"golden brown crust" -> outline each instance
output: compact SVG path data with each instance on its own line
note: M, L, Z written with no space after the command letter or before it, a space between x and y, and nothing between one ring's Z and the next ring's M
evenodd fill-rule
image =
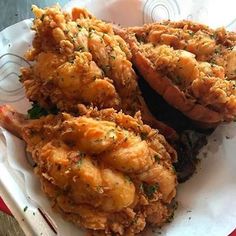
M170 31L175 31L171 28L179 27L183 27L185 30L189 28L196 31L201 30L207 31L209 34L212 33L208 28L201 25L193 24L189 22L175 23L165 22L161 24L156 23L139 27L129 28L125 30L114 27L114 31L122 37L129 43L133 57L132 60L135 66L153 89L157 92L171 105L182 112L190 118L203 126L208 127L215 126L223 121L229 121L233 119L236 114L236 102L235 83L232 81L226 81L224 77L224 69L221 67L216 65L209 69L209 63L201 64L194 59L190 59L193 66L198 65L194 70L195 75L189 82L189 76L188 74L186 80L189 86L176 84L170 78L171 74L167 74L168 68L166 70L162 63L166 61L162 61L158 62L159 58L163 56L163 60L166 60L164 54L158 54L158 51L155 51L158 46L166 42L155 41L151 42L157 45L149 45L150 35L153 29L158 28L166 30L171 26ZM178 53L182 53L183 50L174 50L167 46L166 49L162 45L162 53L169 53L168 55L173 57L173 64L174 62L174 54L175 52L178 59ZM186 71L188 66L185 58L186 62L182 63L182 71L186 65ZM209 90L208 94L204 94L204 88L208 88ZM223 96L217 101L213 96ZM167 63L166 67L170 67L170 71L172 70L171 65ZM201 76L204 76L204 82L201 81ZM171 32L169 36L173 36L174 32ZM180 42L180 38L176 37L176 40ZM168 40L167 35L164 40ZM187 24L185 28L183 24Z
M149 111L141 95L137 81L137 76L132 68L131 57L131 53L128 46L122 38L114 33L111 25L94 17L84 9L73 9L71 17L68 13L63 13L59 7L41 9L34 6L33 10L35 17L33 28L36 32L33 42L33 46L27 53L27 58L36 63L30 68L22 68L22 81L25 87L27 96L30 100L38 103L43 107L47 109L55 107L62 111L77 113L77 105L81 103L89 106L92 105L100 109L112 107L117 110L121 110L127 114L133 115L140 110L145 121L149 124L158 129L168 138L176 138L177 136L175 131L159 121L156 120Z
M161 227L168 220L173 211L171 204L176 194L176 176L172 164L177 158L175 150L168 144L163 136L149 126L144 124L140 118L140 113L133 118L120 112L118 113L113 109L96 110L91 108L87 110L83 105L79 105L81 116L74 117L66 113L45 116L37 120L25 120L9 106L5 106L0 109L0 122L2 126L17 132L27 142L27 148L36 164L35 172L40 178L42 189L51 200L53 208L59 212L67 219L79 226L97 231L106 235L117 233L121 235L135 235L143 230L147 222Z

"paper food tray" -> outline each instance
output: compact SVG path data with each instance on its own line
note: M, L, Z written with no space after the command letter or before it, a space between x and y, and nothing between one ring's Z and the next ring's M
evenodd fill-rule
M151 234L171 236L202 236L206 235L225 236L232 232L236 225L236 160L235 155L236 149L235 144L236 124L232 124L219 126L209 139L208 145L204 147L199 156L202 160L197 169L197 173L187 182L178 186L177 200L179 204L173 222ZM83 231L77 228L72 224L62 219L60 215L52 211L48 200L41 191L38 179L34 174L32 168L26 157L24 142L0 128L0 194L16 218L27 235L53 235L74 236L84 235ZM136 25L169 18L173 20L190 19L205 23L215 27L224 25L230 30L234 30L236 26L236 20L234 20L234 1L228 1L228 5L224 5L225 12L222 12L222 1L196 1L138 0L81 0L69 2L64 8L69 11L73 6L80 6L88 8L91 12L99 18L126 26L131 25ZM24 95L24 90L18 80L19 68L28 64L22 57L25 52L31 45L33 33L30 29L33 20L25 20L7 28L0 33L0 104L11 103L19 112L26 112L30 105ZM207 151L207 159L203 157Z

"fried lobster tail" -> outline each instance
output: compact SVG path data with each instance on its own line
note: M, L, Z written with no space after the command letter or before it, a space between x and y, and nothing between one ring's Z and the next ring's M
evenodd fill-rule
M141 95L137 82L137 77L132 67L131 58L131 54L127 45L122 38L114 33L111 25L95 18L84 9L73 9L72 14L63 13L59 7L41 9L33 5L33 12L35 16L33 27L36 33L33 43L33 47L26 54L28 60L36 62L32 67L22 69L22 81L26 90L27 97L32 101L36 102L42 107L49 109L56 106L60 111L78 113L77 105L81 103L98 107L99 109L108 108L114 108L132 116L140 110L144 121L152 125L165 135L169 137L176 137L175 131L164 124L156 120L149 111Z
M118 34L129 43L133 57L132 60L136 68L153 89L159 94L171 105L202 126L213 127L224 121L232 121L236 115L236 85L232 71L235 71L236 65L235 53L234 49L236 34L226 32L222 29L214 31L205 26L185 21L174 23L168 21L163 23L156 23L139 27L129 28L125 30L114 27L116 33ZM224 37L221 35L225 32Z
M66 113L44 116L37 120L22 120L22 116L8 106L0 108L0 124L21 136L27 144L27 149L31 154L36 164L35 171L41 181L42 189L53 203L53 207L67 219L82 227L100 232L106 235L113 233L121 235L134 235L142 231L147 223L162 226L169 218L173 212L171 205L176 194L176 176L172 164L176 159L176 152L157 131L142 123L138 115L134 118L112 109L97 110L80 107L81 117L74 117Z

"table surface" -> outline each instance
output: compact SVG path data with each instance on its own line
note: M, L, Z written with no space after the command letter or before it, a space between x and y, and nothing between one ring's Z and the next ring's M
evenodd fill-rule
M53 5L58 2L62 7L68 0L29 0L0 0L0 31L7 27L20 21L28 18L32 18L33 16L31 10L31 5L34 4L38 6L43 7ZM24 234L22 230L16 220L12 217L4 213L0 213L0 235L9 236L24 236Z

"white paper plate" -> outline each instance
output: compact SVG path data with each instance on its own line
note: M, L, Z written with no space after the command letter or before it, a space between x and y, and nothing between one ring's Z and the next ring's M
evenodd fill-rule
M172 236L212 236L225 236L232 232L236 225L236 160L235 156L236 150L236 127L234 123L219 127L210 138L208 144L198 156L203 157L207 151L207 157L202 160L195 175L186 183L179 185L177 198L179 205L173 222L165 226L161 231L161 235ZM83 232L70 223L66 222L57 214L52 211L48 201L41 191L38 179L32 172L32 168L27 161L23 142L2 129L0 129L0 193L27 235L55 235L42 215L42 210L49 218L58 234L64 236L75 236L83 235ZM83 0L71 2L65 7L68 11L74 5L86 7L99 18L125 25L140 25L144 23L168 17L172 19L190 18L207 23L213 26L228 25L233 29L234 25L234 6L223 5L228 11L222 16L222 1L204 1L204 8L203 1L148 0L144 1L138 0ZM26 112L30 105L24 96L24 91L18 80L19 67L27 62L20 58L31 44L33 33L30 29L31 20L25 20L4 30L0 34L0 104L11 103L18 111ZM220 10L222 17L215 17ZM153 235L159 235L160 229Z

